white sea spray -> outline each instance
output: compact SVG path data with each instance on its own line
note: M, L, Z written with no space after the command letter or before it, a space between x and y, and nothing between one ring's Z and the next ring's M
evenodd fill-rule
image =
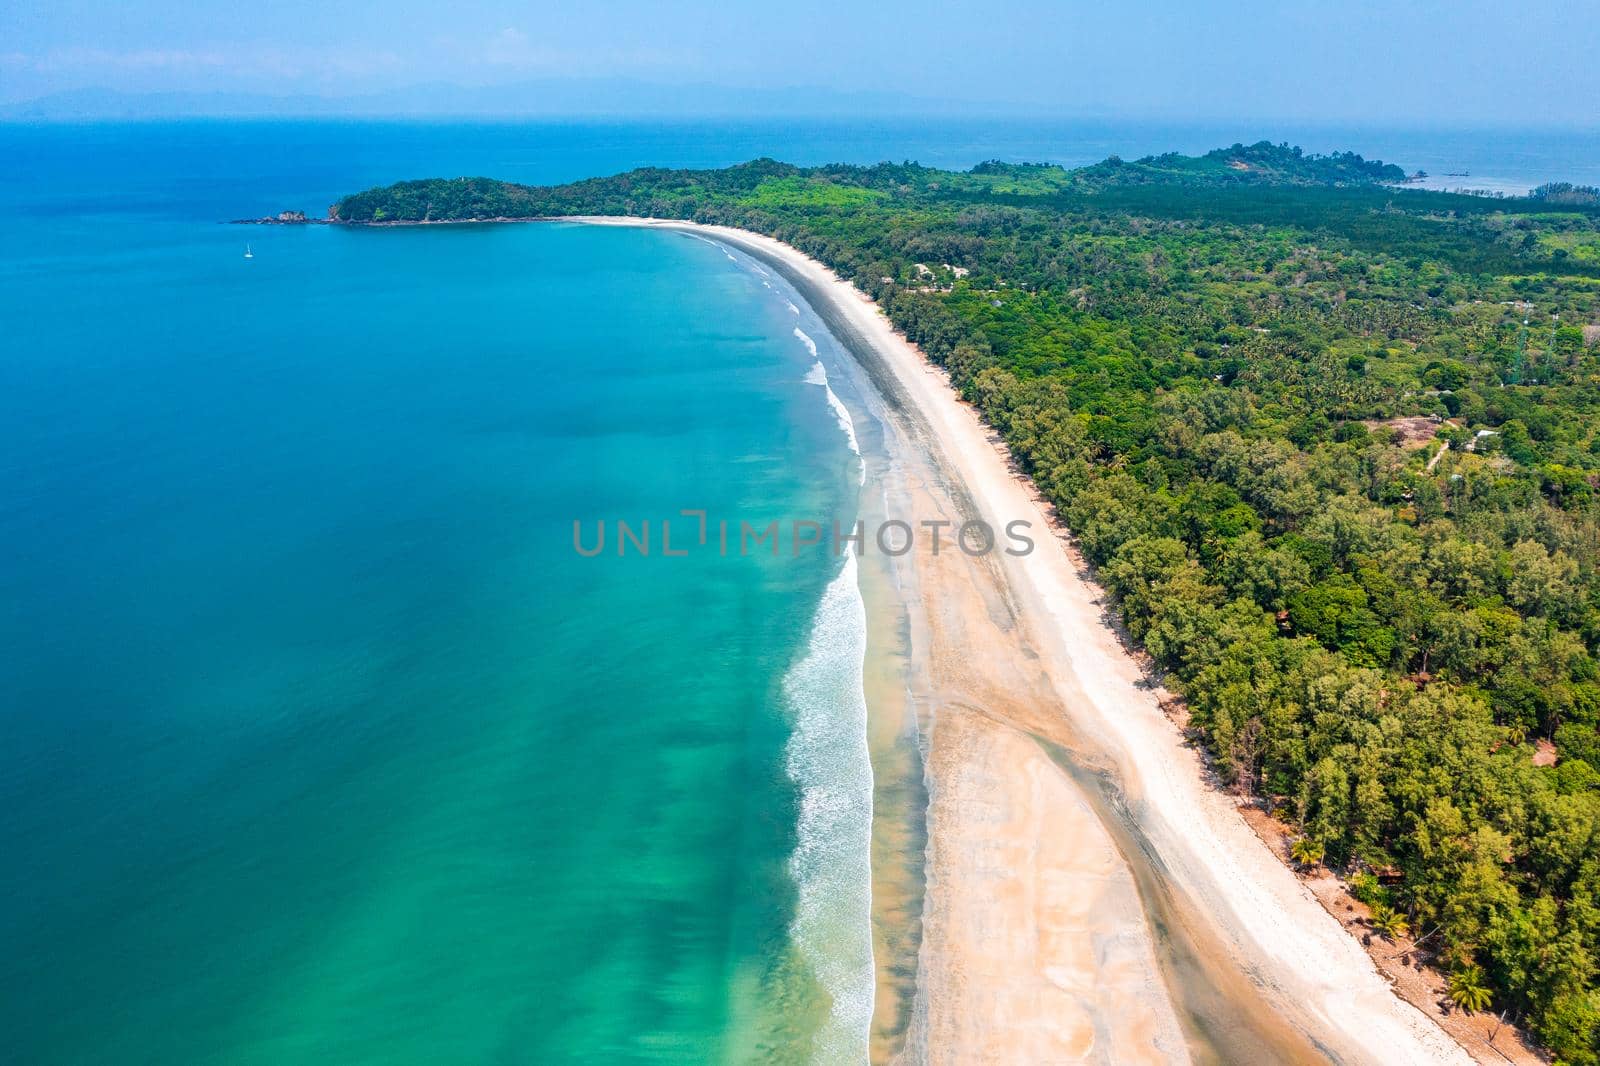
M783 691L793 717L793 731L786 748L786 770L800 792L797 843L788 865L799 896L790 929L792 940L833 1002L815 1037L813 1061L820 1064L866 1063L874 1003L875 977L871 937L870 849L873 781L866 734L867 710L863 682L867 618L854 555L846 552L841 569L826 588L814 616L806 652L785 677Z

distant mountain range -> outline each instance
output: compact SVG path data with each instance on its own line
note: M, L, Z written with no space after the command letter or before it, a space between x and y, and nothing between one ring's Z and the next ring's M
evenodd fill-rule
M845 92L822 88L755 89L707 84L665 84L618 78L563 78L478 87L439 83L358 95L332 96L221 92L128 93L109 89L90 88L56 93L25 101L0 105L0 120L43 121L201 117L339 117L428 116L537 117L626 115L676 117L703 116L946 115L1043 114L1048 110L1036 105L926 98L891 92Z

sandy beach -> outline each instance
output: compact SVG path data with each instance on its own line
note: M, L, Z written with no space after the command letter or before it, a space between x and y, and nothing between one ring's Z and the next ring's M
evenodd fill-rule
M928 796L926 888L916 997L903 1040L876 1040L875 1056L930 1063L1265 1061L1468 1063L1473 1059L1423 1014L1396 996L1357 942L1249 828L1232 800L1207 785L1199 757L1161 710L1158 691L1119 640L1101 595L1052 516L991 431L864 295L791 247L745 231L635 220L622 223L680 226L725 241L781 269L862 363L905 444L888 487L890 506L920 518L982 516L998 529L1015 519L1029 522L1038 546L1027 556L932 554L923 543L905 559L916 583L909 604L908 696L924 729Z
M923 542L909 555L888 562L892 580L863 587L872 614L902 612L905 630L898 690L868 693L872 716L888 724L910 717L921 740L926 809L918 958L913 961L915 1001L906 1017L905 989L879 984L875 1061L921 1063L1188 1062L1185 1036L1169 999L1133 878L1083 794L1021 722L1056 700L1019 625L999 572L986 560ZM889 515L961 521L964 503L906 423L891 410L885 413L887 462L869 482L867 525ZM895 874L906 866L892 855L874 865L874 898L896 903ZM894 746L875 747L875 773L895 773ZM905 810L881 804L877 833L894 827ZM879 906L879 925L893 926L894 913ZM895 960L879 952L880 967Z

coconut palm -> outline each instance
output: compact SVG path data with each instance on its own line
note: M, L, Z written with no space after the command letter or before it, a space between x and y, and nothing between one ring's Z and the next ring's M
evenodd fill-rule
M1319 842L1308 836L1302 836L1292 843L1290 849L1290 855L1295 864L1300 867L1314 867L1320 864L1324 856L1324 846Z
M1385 904L1380 903L1373 906L1370 924L1379 934L1390 941L1406 936L1409 931L1409 924L1404 915Z
M1449 998L1459 1007L1469 1013L1473 1013L1487 1009L1492 1001L1492 995L1484 984L1484 973L1478 965L1469 964L1451 974L1449 978Z

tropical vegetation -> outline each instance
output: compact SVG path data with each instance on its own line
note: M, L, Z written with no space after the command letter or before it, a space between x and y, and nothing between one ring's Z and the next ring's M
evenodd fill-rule
M354 222L630 214L726 224L771 235L815 256L867 291L981 411L1067 521L1129 627L1189 704L1194 728L1231 785L1284 809L1304 840L1297 861L1326 861L1376 904L1373 925L1385 937L1424 927L1463 1009L1495 1007L1523 1020L1567 1064L1600 1064L1600 294L1600 210L1586 189L1550 186L1537 197L1489 198L1408 189L1398 168L1346 154L1322 158L1265 142L1192 157L1170 155L1077 169L991 162L959 174L910 164L802 168L765 160L712 172L651 169L543 189L472 178L409 182L340 200L334 216Z

